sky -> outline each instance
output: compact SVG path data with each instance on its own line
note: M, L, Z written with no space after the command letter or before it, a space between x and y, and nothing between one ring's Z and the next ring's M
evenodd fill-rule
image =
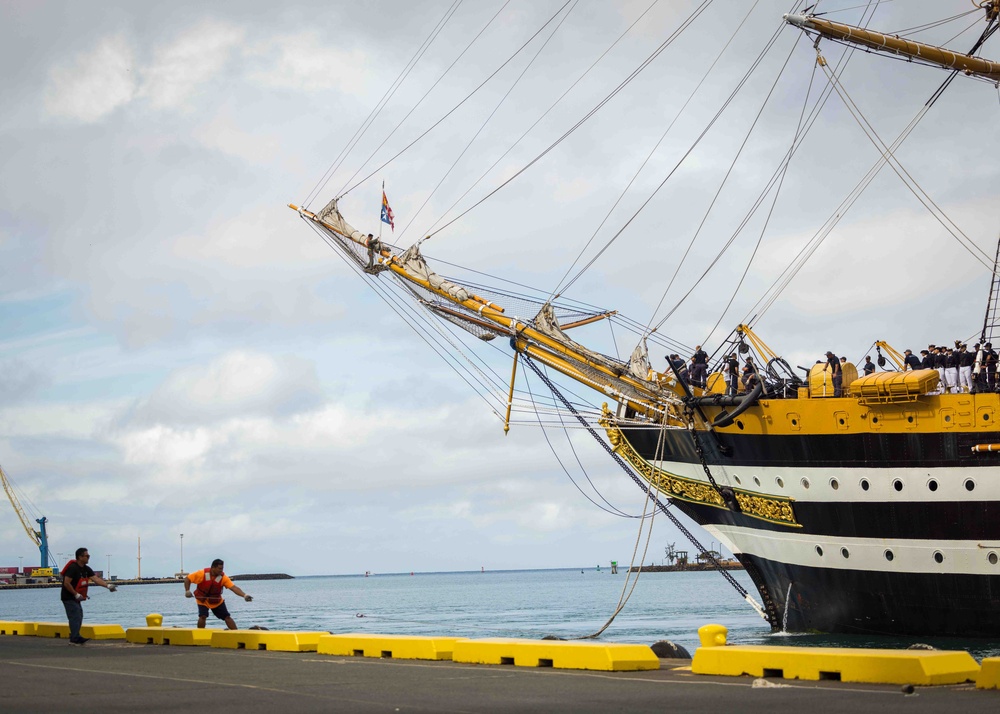
M792 0L714 0L678 35L699 4L691 1L402 2L80 3L0 1L0 58L7 70L0 81L0 462L32 517L47 516L51 549L62 562L81 545L114 575L135 576L140 538L143 576L167 575L225 559L228 572L286 572L294 575L562 567L662 561L666 545L684 540L665 519L624 518L592 504L603 499L633 517L643 512L643 496L584 431L541 430L521 411L507 436L494 410L285 205L320 207L337 195L350 222L404 248L456 217L535 159L585 116L587 120L516 179L425 242L423 253L444 274L454 264L548 294L610 243L565 293L566 298L621 312L686 346L716 346L740 321L756 315L758 334L793 365L809 365L830 349L859 363L877 338L903 349L979 336L992 273L932 215L946 215L991 262L1000 228L996 122L1000 93L990 84L959 76L895 153L914 191L885 167L766 311L754 306L880 156L837 94L825 102L786 170L767 225L773 191L726 251L722 250L786 154L802 114L828 84L811 44L780 21ZM822 43L827 64L842 69L842 89L886 144L898 136L946 77L943 71L858 52L845 61L842 46ZM881 2L871 18L858 0L824 0L830 18L901 32L970 10L967 0ZM0 565L33 564L38 555L9 504L0 503ZM984 26L979 15L969 15L913 37L968 49ZM601 325L579 332L604 352L627 356L638 338ZM776 31L774 44L702 140L697 140ZM485 358L507 380L511 355L491 345ZM396 217L394 229L379 223L382 182ZM518 393L545 389L522 374ZM1000 46L991 39L980 53L996 59Z

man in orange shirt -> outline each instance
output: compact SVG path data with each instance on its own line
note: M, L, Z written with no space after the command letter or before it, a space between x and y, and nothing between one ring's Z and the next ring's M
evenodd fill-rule
M215 559L212 563L211 567L188 574L184 582L185 592L185 597L193 597L197 600L199 617L197 627L205 628L209 610L219 619L224 620L228 628L235 630L237 626L229 613L222 596L223 590L228 588L247 602L252 602L252 597L241 590L223 571L224 562L220 559ZM191 591L191 584L196 584L195 592Z

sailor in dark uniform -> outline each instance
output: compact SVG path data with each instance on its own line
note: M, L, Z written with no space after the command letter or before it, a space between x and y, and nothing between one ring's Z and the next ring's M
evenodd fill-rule
M971 375L972 369L975 359L975 353L968 350L966 344L962 343L957 354L959 359L959 392L972 393L972 384Z
M823 371L831 371L832 379L834 393L834 397L842 397L842 380L843 374L840 360L832 351L828 351L825 355L829 358Z
M946 361L945 347L941 346L932 351L933 367L937 370L939 377L939 383L935 393L940 394L947 391L947 382L945 373Z
M987 388L991 391L995 391L996 381L996 374L998 357L997 352L993 350L991 343L985 343L984 358L986 370Z
M735 396L738 391L739 369L738 360L734 351L725 362L726 371L728 386L728 393Z
M929 350L921 350L921 356L920 369L933 369L933 359L930 354Z
M909 370L915 370L923 368L921 360L908 349L904 350L904 371ZM926 355L927 351L923 349L922 354Z
M692 365L690 371L690 378L693 385L703 388L706 386L708 354L703 350L701 345L698 345L692 359Z

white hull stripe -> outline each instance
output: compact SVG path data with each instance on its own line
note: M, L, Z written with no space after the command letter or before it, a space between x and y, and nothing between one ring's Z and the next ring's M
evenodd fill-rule
M736 526L713 524L704 527L735 554L749 554L772 561L800 566L831 569L930 574L994 575L1000 578L1000 542L985 542L958 540L878 539L817 536L792 532L765 531ZM891 552L891 561L885 554Z

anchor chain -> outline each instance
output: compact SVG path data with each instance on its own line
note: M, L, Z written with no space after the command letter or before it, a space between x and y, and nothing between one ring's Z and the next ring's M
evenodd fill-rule
M713 488L719 495L729 509L736 513L740 513L741 509L732 488L728 487L720 487L713 477L694 423L693 412L690 408L686 408L685 413L688 424L688 428L692 438L698 458L709 482Z
M751 575L752 580L764 596L765 608L756 602L748 592L697 539L690 531L669 509L669 505L663 503L653 491L647 487L633 470L596 431L558 389L555 385L537 366L527 353L522 353L522 361L528 365L549 389L605 450L622 469L660 510L700 553L704 555L719 572L740 594L773 628L779 621L776 609L761 581ZM748 565L741 560L745 568Z

